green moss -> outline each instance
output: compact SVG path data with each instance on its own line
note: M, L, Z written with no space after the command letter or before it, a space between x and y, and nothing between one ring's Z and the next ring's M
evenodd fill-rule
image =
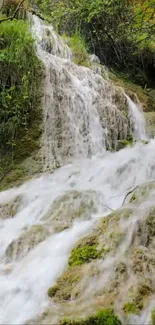
M155 325L155 308L154 308L151 313L151 325Z
M97 250L97 245L91 245L93 246L85 245L87 246L79 247L78 247L72 250L72 252L68 262L69 266L71 266L82 265L82 264L91 262L92 260L97 259L101 257L101 252Z
M8 188L9 187L16 186L20 185L23 180L28 180L29 178L26 174L23 166L19 166L13 165L12 167L12 171L8 172L6 176L3 175L3 177L0 183L0 190L4 190Z
M145 297L148 297L152 292L152 290L150 282L147 278L145 281L145 282L139 284L136 291L135 295L132 300L133 301L128 302L124 304L123 309L126 315L127 314L139 314L139 312L143 309L144 301Z
M117 151L122 149L128 146L131 146L133 141L133 139L131 136L131 140L123 139L124 140L119 140L117 144Z
M119 210L104 218L100 223L99 228L99 232L97 236L99 244L99 248L102 249L103 247L104 251L104 255L109 252L114 252L123 239L125 234L124 235L124 230L121 229L120 223L120 219L124 217L125 214L127 218L131 214L131 210L129 209L121 209Z
M69 268L62 276L58 278L56 284L50 288L49 288L47 293L49 297L51 297L55 299L57 301L63 301L70 300L72 295L72 292L75 287L76 284L80 281L81 277L81 268L79 267L71 267L73 268Z
M47 294L48 292L48 296L51 298L55 296L57 291L58 291L59 287L56 285L54 286L49 288Z
M153 208L152 208L149 213L147 217L146 223L146 227L145 232L147 235L147 241L146 246L148 246L152 241L155 235L155 209Z
M143 305L141 301L140 302L136 300L131 301L133 302L128 302L124 304L123 309L124 313L127 314L139 314L140 311L143 307Z
M109 238L113 247L116 248L117 248L117 247L120 243L121 240L123 236L122 232L117 230L117 231L110 232L109 234Z
M121 325L121 323L119 319L112 309L106 309L100 311L95 315L94 316L90 316L84 319L74 320L65 319L61 321L61 325Z

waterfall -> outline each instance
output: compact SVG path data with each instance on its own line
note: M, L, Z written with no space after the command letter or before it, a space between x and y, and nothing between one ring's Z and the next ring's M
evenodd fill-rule
M142 140L146 140L147 138L145 127L145 121L140 105L139 105L135 103L127 96L127 102L128 100L129 109L134 126L134 133L135 139Z
M68 258L71 251L78 239L89 233L98 222L100 218L106 216L110 211L120 208L128 189L147 181L155 180L155 141L151 140L149 144L137 143L134 147L124 149L118 152L107 152L106 148L115 144L118 138L125 138L131 127L130 123L121 110L121 103L126 106L126 97L122 91L116 89L111 83L87 68L75 65L72 61L72 52L51 27L45 25L34 15L32 30L37 39L37 47L38 55L44 63L46 71L45 82L44 111L44 132L42 140L42 153L45 172L58 165L62 166L53 173L43 173L39 178L31 180L18 187L0 193L0 324L26 324L36 319L49 307L53 312L53 317L50 321L51 325L58 322L61 312L54 303L48 299L47 290L63 272L67 268ZM139 139L145 138L145 130L142 116L135 104L128 97L128 103L134 124L135 136ZM121 100L115 101L118 94ZM136 325L136 320L131 323ZM114 265L110 265L111 270Z
M33 16L33 25L32 30L34 35L37 40L37 47L38 55L44 63L46 71L45 84L44 109L44 133L42 141L44 168L46 170L50 170L54 167L60 166L77 159L90 157L99 154L104 154L105 149L116 149L117 139L124 139L131 131L131 125L125 114L125 110L127 110L126 98L122 90L117 89L107 80L103 79L101 75L85 67L75 65L72 61L73 54L71 50L54 31L53 28L45 25L35 16ZM120 109L120 105L124 106ZM121 110L124 110L123 114Z

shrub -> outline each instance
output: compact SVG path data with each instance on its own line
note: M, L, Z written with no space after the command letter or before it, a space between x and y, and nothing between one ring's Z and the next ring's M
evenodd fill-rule
M0 108L1 106L0 115L0 155L2 157L11 152L12 159L16 159L16 152L18 152L18 156L24 156L21 151L25 149L21 143L26 140L27 144L31 143L31 148L28 147L26 151L26 155L29 155L36 147L35 143L36 139L36 132L32 131L38 127L42 120L40 106L42 71L42 65L36 55L34 45L34 40L31 35L28 24L22 20L14 20L1 23L0 34ZM37 131L37 138L42 133Z

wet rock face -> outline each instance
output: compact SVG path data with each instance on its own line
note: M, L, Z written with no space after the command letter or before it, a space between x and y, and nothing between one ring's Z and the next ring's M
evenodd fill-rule
M40 225L34 225L29 229L24 231L22 235L16 240L10 243L6 250L4 258L7 263L9 263L15 261L16 261L22 258L31 250L37 245L42 242L48 237L49 233L49 231L44 226Z
M132 123L128 113L128 107L125 95L122 89L114 86L106 76L102 77L102 69L99 65L99 60L95 55L91 56L92 69L77 65L72 62L72 52L57 34L49 27L43 25L39 26L40 22L36 20L35 30L39 32L37 36L39 37L38 49L38 53L45 66L46 70L44 97L44 132L42 140L42 152L45 170L51 170L74 160L74 159L87 158L99 154L104 153L105 149L112 150L116 150L117 141L128 138L132 133Z
M150 138L154 138L155 134L155 112L147 112L146 114L145 112L146 125L146 129L148 134Z
M99 57L94 54L91 55L89 55L90 62L100 64L100 59L98 58Z
M19 196L16 197L16 198L10 201L3 204L0 204L0 219L4 219L13 218L17 213L20 207L22 200L23 199Z
M97 210L97 193L94 191L68 191L67 193L61 196L54 201L51 208L48 212L43 218L43 220L47 222L50 225L54 227L54 229L58 231L71 227L71 226L75 220L89 220L93 212L94 214Z
M48 292L49 297L61 304L65 314L72 316L75 315L75 310L83 312L83 302L86 308L91 306L91 310L96 311L101 302L102 308L113 306L121 317L125 320L130 320L131 315L139 316L155 294L155 245L154 236L155 232L154 221L154 209L152 205L154 182L153 184L141 186L137 191L135 200L131 200L133 193L131 196L129 205L103 218L90 235L86 236L78 242L71 252L68 262L68 268L62 276L57 281L54 287L51 287Z

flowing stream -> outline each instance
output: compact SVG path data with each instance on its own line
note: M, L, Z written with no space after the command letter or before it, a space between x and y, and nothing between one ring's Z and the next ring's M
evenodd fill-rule
M90 232L93 226L99 219L110 212L109 208L114 210L120 207L126 194L130 188L149 180L155 179L155 141L151 140L147 145L139 143L132 147L128 147L117 152L106 152L106 143L110 143L109 124L114 128L120 125L120 132L125 135L128 127L126 119L122 116L117 105L113 101L115 90L110 83L97 74L87 68L76 66L72 61L72 52L68 47L55 33L51 27L43 25L38 18L34 16L32 30L37 39L37 47L38 55L44 63L46 69L44 107L44 134L42 140L42 150L43 164L45 172L37 179L33 179L19 187L0 193L0 324L24 324L42 313L50 305L53 309L47 295L47 290L65 270L70 252L79 238ZM144 123L142 113L136 105L128 97L128 104L133 118L135 137L141 139L146 139ZM82 201L88 211L81 212L80 219L75 212L79 207ZM62 166L53 173L47 172L57 165ZM122 91L122 97L125 102L126 97ZM52 38L50 43L49 32ZM62 228L68 222L67 227Z

